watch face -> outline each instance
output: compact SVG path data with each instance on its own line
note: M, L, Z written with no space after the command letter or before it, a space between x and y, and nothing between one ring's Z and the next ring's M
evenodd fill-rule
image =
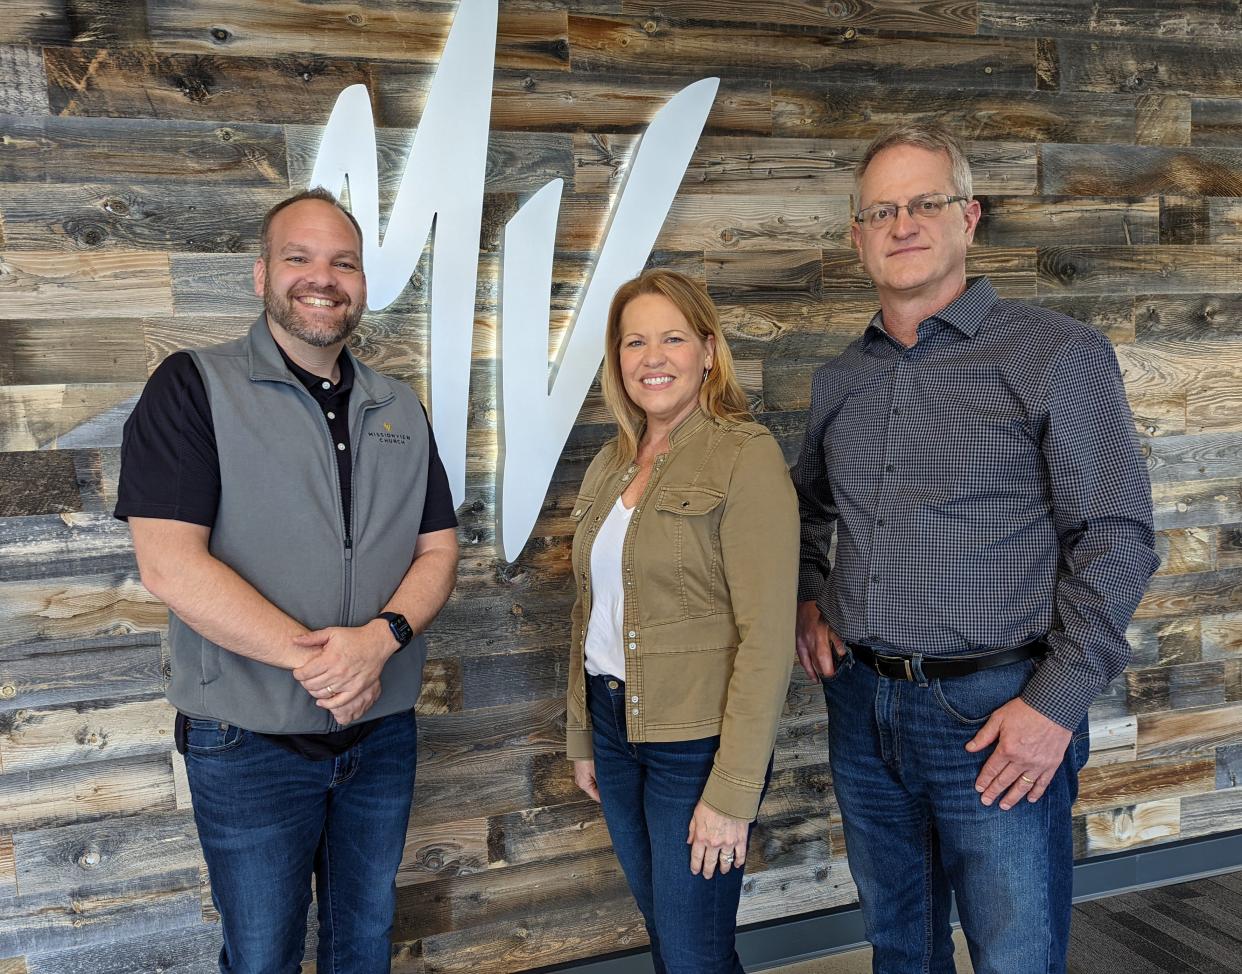
M413 636L412 628L404 616L396 613L385 613L383 616L389 623L390 628L394 636L402 647L409 643Z

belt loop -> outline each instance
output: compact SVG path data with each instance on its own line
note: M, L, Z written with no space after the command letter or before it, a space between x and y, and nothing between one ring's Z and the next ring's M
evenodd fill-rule
M915 653L910 659L906 661L906 666L910 680L917 682L920 687L925 688L930 684L924 672L922 667L924 656L920 653Z

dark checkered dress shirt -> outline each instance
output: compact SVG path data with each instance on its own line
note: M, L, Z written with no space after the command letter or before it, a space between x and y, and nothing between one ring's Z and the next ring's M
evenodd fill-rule
M917 344L907 349L885 334L878 314L858 340L814 373L807 436L792 475L800 497L802 532L799 601L815 600L832 628L847 640L901 653L944 656L1020 645L1047 633L1051 651L1022 694L1027 703L1063 726L1075 728L1098 693L1126 666L1130 652L1124 633L1158 559L1154 553L1150 487L1112 346L1099 332L1055 312L998 298L989 281L981 277L945 309L919 324ZM837 539L834 565L828 558L834 531Z

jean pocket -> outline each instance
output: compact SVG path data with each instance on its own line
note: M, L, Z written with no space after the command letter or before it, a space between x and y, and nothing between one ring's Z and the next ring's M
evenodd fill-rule
M834 675L830 677L821 677L821 683L825 689L842 682L844 678L850 674L856 664L853 652L847 649L845 655L835 659Z
M941 709L956 722L971 725L983 725L993 712L1020 695L1037 666L1033 660L1023 660L1009 665L994 667L963 676L943 679L937 678L932 683L933 693Z
M223 722L209 719L189 718L186 723L185 740L187 753L205 756L219 754L233 749L240 745L246 732L240 727Z
M1071 743L1072 758L1076 771L1081 771L1089 761L1090 755L1090 733L1084 723L1083 728L1075 733Z

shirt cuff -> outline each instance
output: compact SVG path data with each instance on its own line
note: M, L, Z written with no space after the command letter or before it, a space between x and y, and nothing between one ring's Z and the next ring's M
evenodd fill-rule
M1070 731L1076 730L1086 716L1091 705L1104 687L1084 686L1080 676L1065 672L1057 663L1053 656L1044 660L1028 682L1021 695L1022 700L1044 716Z
M816 568L808 566L802 566L799 571L798 586L798 602L817 601L826 584L826 576L820 573Z

